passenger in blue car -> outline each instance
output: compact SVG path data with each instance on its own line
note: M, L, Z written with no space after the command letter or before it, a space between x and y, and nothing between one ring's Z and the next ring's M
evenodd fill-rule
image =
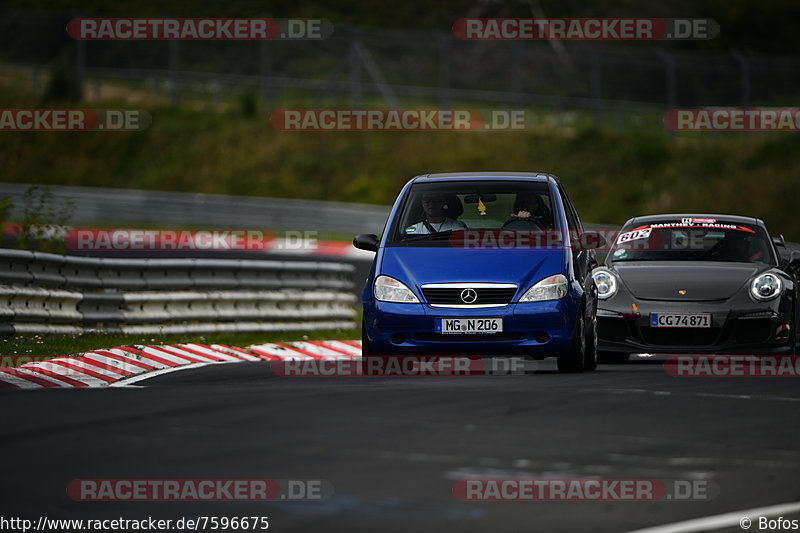
M404 233L411 234L429 234L441 232L467 229L467 225L462 222L446 216L445 207L447 203L447 197L437 194L423 195L421 203L424 217L422 221L415 224L405 229ZM456 197L454 201L459 201Z

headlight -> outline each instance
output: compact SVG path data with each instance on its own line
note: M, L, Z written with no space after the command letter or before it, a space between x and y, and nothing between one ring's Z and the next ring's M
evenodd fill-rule
M567 288L568 280L563 274L557 274L546 278L538 282L525 292L519 300L520 303L528 302L554 300L562 298L567 295Z
M592 277L597 288L598 292L598 298L603 299L607 299L614 295L617 291L617 281L616 276L606 269L598 269L593 272Z
M405 285L401 282L393 278L381 274L375 281L374 286L374 295L377 300L386 302L403 303L419 303L419 300L413 292Z
M782 290L782 280L776 273L767 272L756 277L751 284L750 294L757 300L762 301L771 300L780 294Z

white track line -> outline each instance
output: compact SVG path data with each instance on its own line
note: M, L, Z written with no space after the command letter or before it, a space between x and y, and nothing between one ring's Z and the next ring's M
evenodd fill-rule
M741 510L723 514L642 529L628 532L629 533L692 533L713 531L724 528L739 527L745 532L746 528L741 528L740 522L744 517L748 518L751 522L749 527L758 532L758 516L778 516L800 511L800 502L792 502L765 507Z

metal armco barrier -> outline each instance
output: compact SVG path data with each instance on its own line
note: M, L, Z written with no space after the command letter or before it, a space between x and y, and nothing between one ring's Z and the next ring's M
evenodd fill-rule
M0 334L72 334L87 331L136 334L282 331L354 328L353 266L344 263L195 259L114 259L75 257L0 248Z
M75 226L112 223L118 225L158 224L164 227L196 227L226 229L256 229L336 232L345 234L370 233L380 234L389 213L389 206L309 200L142 190L48 185L41 186L50 190L56 202L71 201L75 207L71 223ZM22 183L0 183L0 197L10 197L15 206L9 219L20 214L25 193L31 185Z

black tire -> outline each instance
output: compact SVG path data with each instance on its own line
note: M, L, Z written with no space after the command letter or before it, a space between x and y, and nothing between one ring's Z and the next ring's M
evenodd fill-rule
M590 325L591 330L585 348L584 363L583 367L585 371L595 371L598 365L598 352L597 348L598 344L598 335L596 314L593 314Z
M375 355L374 351L371 346L368 339L366 332L366 326L365 321L362 317L362 332L361 336L362 346L362 357L368 356Z
M627 362L630 358L630 353L612 352L606 352L600 351L597 358L600 364L619 364Z
M572 344L569 351L557 357L557 368L560 373L579 373L583 371L586 348L586 337L584 313L583 308L579 312L575 329L573 333Z

